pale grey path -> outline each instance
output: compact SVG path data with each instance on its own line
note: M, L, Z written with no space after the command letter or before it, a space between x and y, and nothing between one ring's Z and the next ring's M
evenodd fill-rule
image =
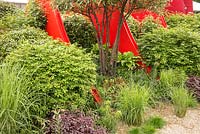
M174 115L173 109L172 105L166 104L161 104L160 106L155 108L156 109L151 109L147 111L146 118L147 118L150 116L159 116L163 118L167 123L161 130L157 130L157 133L155 134L200 134L200 106L199 106L196 108L188 109L185 117L183 118L179 118ZM118 132L117 130L116 134L126 134L130 128L126 125L122 123L120 123L118 127Z
M168 107L166 114L165 111L162 111L160 114L165 120L167 123L167 125L156 133L159 134L200 134L200 107L193 109L189 109L187 112L185 117L184 118L180 118L176 117L173 113L173 111L171 107Z

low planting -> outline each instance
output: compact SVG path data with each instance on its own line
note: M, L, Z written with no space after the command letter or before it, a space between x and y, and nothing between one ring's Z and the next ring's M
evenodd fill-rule
M186 82L186 85L190 92L194 94L194 96L198 99L196 100L200 101L200 77L194 76L192 76L188 78Z
M106 128L109 133L114 133L116 132L117 124L121 116L121 112L119 111L113 111L116 109L111 108L111 103L110 101L106 101L97 109L98 117L96 120L96 123L101 126L105 128Z
M95 125L95 122L93 118L89 116L85 116L84 113L78 112L79 111L75 112L63 111L58 111L57 113L53 113L55 114L49 118L45 133L46 134L67 134L107 134L106 130L103 128L99 127Z
M129 133L130 134L155 134L156 130L157 129L161 129L166 123L162 118L158 117L150 117L149 119L145 121L143 125L141 127L137 127L130 130Z

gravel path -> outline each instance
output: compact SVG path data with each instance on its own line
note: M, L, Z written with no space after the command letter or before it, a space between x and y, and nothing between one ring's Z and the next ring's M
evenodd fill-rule
M200 105L196 108L188 109L185 117L183 118L179 118L175 116L173 110L173 106L169 104L162 104L154 109L152 109L148 110L146 115L148 119L149 116L159 116L163 118L166 122L167 123L162 129L158 130L157 130L156 134L200 134ZM118 132L117 130L116 134L126 134L130 128L126 125L122 123L120 123L118 127Z
M188 109L185 117L183 118L179 118L174 115L173 111L173 107L170 105L163 105L157 109L157 108L153 110L153 114L161 116L167 123L162 129L157 131L157 134L200 134L200 106L199 106L196 108L192 109Z

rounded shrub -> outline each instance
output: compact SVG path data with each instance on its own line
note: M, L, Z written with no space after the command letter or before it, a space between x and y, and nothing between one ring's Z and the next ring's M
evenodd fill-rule
M41 44L41 45L48 41L51 38L45 32L39 29L28 27L27 28L19 30L15 30L8 32L5 34L0 36L0 62L3 61L8 54L19 46L24 42L30 42L32 44Z
M139 46L141 53L147 65L156 66L158 66L158 69L168 69L173 68L171 69L177 68L182 69L188 74L200 75L200 52L199 54L200 46L200 34L191 30L187 28L181 27L176 27L178 28L165 29L161 29L153 30L153 32L152 33L148 33L142 36L142 37L139 41Z
M79 44L78 46L80 47L87 48L89 52L92 49L93 45L97 43L96 39L95 30L91 23L85 17L81 15L74 14L72 15L66 16L65 20L64 21L64 25L71 42L71 43L75 43L75 42Z
M34 114L44 117L50 111L54 109L64 109L73 110L78 108L81 109L85 106L87 99L86 97L88 92L90 91L91 86L95 84L96 80L96 65L92 62L92 58L87 54L85 54L83 50L79 49L73 45L67 47L59 41L52 41L42 45L30 45L30 43L27 43L22 47L12 52L6 59L6 61L10 61L13 64L19 63L24 69L23 73L31 79L29 85L31 90L42 94L42 101L38 105L38 109L33 109Z

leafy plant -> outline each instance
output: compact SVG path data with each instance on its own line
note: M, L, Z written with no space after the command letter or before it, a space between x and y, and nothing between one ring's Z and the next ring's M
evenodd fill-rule
M192 92L194 95L198 100L199 102L200 100L200 77L196 76L192 76L188 78L186 82L186 85L190 92Z
M93 45L97 43L96 39L96 35L95 30L90 21L85 17L82 15L74 14L72 15L67 15L64 21L65 28L70 39L71 43L78 43L78 46L81 47L82 47L87 49L87 51L91 51Z
M143 86L141 86L137 84L134 85L134 86L130 88L126 88L122 90L119 96L119 109L121 110L122 114L122 120L126 122L129 125L141 125L142 122L144 117L144 112L147 106L148 106L148 102L150 98L150 94L147 88Z
M119 53L118 58L117 64L118 68L118 74L119 76L123 76L125 78L130 78L130 74L134 71L135 71L138 66L137 62L139 61L139 57L138 56L134 56L132 52L124 52L126 53L121 54L123 53Z
M34 92L29 92L28 86L28 82L27 78L21 75L22 70L24 69L19 67L21 66L16 65L12 67L7 64L2 64L0 67L0 133L6 134L21 133L26 133L31 134L33 129L35 132L39 132L39 129L36 129L32 121L33 115L30 114L30 109L35 108L35 103L40 100L38 95Z
M188 74L194 74L198 75L200 71L199 72L200 62L200 55L198 50L200 50L200 37L199 33L191 31L192 30L182 27L176 27L178 28L164 29L159 29L155 30L151 33L148 33L142 36L140 40L139 46L141 51L141 55L142 55L147 65L154 66L152 67L157 66L159 70L173 68L171 69L178 68L182 69Z
M96 126L94 121L91 117L87 116L86 117L83 113L79 112L59 111L61 112L56 113L52 116L49 118L49 122L47 125L45 134L59 133L76 134L76 133L83 134L107 134L106 130L103 128L99 128L101 127Z
M5 60L10 61L14 64L17 63L24 67L23 74L30 78L29 84L31 91L35 91L39 93L44 94L41 99L43 100L37 105L41 105L37 109L33 110L34 114L39 115L42 117L46 116L47 113L54 109L63 109L74 110L78 108L83 109L85 106L87 100L86 95L90 90L91 86L95 84L96 80L96 72L95 65L92 61L91 56L87 54L85 54L83 50L79 49L73 45L67 47L59 41L50 41L45 44L41 45L31 45L30 42L27 43L22 47L11 53Z
M194 102L194 98L193 100L190 94L189 94L187 90L181 87L177 87L173 89L172 92L171 96L173 104L174 104L174 110L176 115L181 118L185 116L187 109L191 103L192 102Z
M27 28L19 30L14 30L9 32L5 34L0 36L0 62L3 61L8 54L20 46L24 42L28 42L34 45L35 44L39 45L43 45L44 44L50 40L52 39L43 31L35 28L27 27Z
M27 23L31 26L35 27L36 28L44 29L46 28L46 24L47 20L44 12L41 7L40 7L36 1L37 0L29 0L29 2L27 6L27 12L26 10L27 20L28 22Z

